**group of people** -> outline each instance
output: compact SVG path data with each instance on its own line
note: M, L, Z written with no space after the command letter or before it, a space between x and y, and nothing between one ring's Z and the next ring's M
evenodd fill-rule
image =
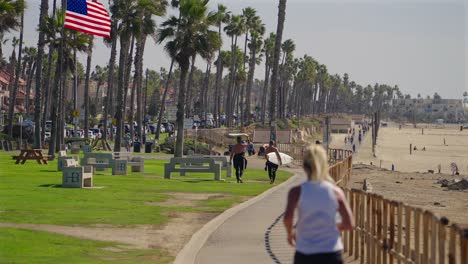
M237 144L233 146L230 155L230 163L233 163L234 168L235 168L237 183L243 183L242 177L245 170L247 166L247 160L245 156L246 152L248 152L249 156L255 154L254 148L252 143L247 143L243 141L241 137L237 137ZM264 155L266 159L265 169L268 173L270 181L270 185L274 183L276 178L276 172L278 168L282 163L281 156L278 150L275 146L275 142L270 140L268 147L264 150ZM269 153L276 153L277 158L279 162L279 165L269 161Z
M343 264L342 252L343 248L340 232L354 229L353 215L349 204L342 190L336 186L328 171L327 153L323 147L317 144L311 144L303 151L303 168L308 180L298 186L292 188L289 192L283 221L287 232L287 242L296 249L294 260L294 264L316 263ZM247 164L245 154L249 144L244 143L241 138L237 138L237 144L232 148L230 159L234 166L238 183L242 183L242 176ZM266 163L265 167L270 178L270 182L274 184L278 165L269 161L269 153L276 153L280 166L282 163L281 156L274 141L270 141L268 146L265 150ZM298 209L298 219L294 227L294 212ZM341 220L337 221L338 214Z

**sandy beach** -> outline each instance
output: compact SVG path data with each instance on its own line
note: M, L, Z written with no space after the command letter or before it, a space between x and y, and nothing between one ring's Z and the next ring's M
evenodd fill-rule
M393 163L395 166L395 170L403 172L427 172L431 169L438 173L438 165L441 164L441 172L447 174L451 174L451 162L456 163L462 176L468 176L468 130L461 131L454 126L442 128L428 127L424 125L419 125L417 129L406 125L400 130L397 125L381 128L376 148L376 157L373 157L371 146L371 137L366 137L355 158L355 163L370 164L371 161L375 166L382 166L382 168L390 169ZM413 150L411 156L409 149L410 144L417 147L418 150ZM422 134L422 128L424 128L424 134ZM425 151L421 150L425 147Z

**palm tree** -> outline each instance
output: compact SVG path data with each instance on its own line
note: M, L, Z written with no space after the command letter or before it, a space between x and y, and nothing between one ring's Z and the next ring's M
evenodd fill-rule
M32 79L35 74L36 70L36 65L37 65L36 61L37 57L37 49L33 47L26 47L24 51L25 55L24 57L24 61L25 67L23 67L23 73L27 67L27 71L26 86L26 108L28 115L30 112L30 93L31 89Z
M175 60L174 58L171 58L171 62L168 74L165 82L165 86L159 112L158 115L158 121L156 131L156 137L155 135L156 140L159 140L160 136L162 120L166 102L166 99L173 72L173 68ZM171 3L171 7L175 8L179 8L179 1L177 0L172 0ZM179 9L179 13L178 18L180 19L181 14ZM178 33L178 29L177 27L176 33Z
M271 137L276 137L276 111L277 97L278 75L279 62L281 50L282 36L283 32L286 13L286 4L287 0L279 0L279 5L278 22L276 36L274 57L272 69L272 81L271 88L270 111L270 119L271 133Z
M215 25L215 16L207 16L208 1L204 0L181 0L179 9L180 13L180 18L172 16L162 24L162 28L159 31L159 36L158 43L168 40L164 47L169 54L178 64L181 70L177 111L177 136L175 152L175 157L181 157L183 154L183 146L184 136L183 129L185 106L185 90L187 74L190 66L190 59L198 54L203 58L210 57L214 50L218 48L221 43L217 32L211 30L211 25Z
M257 55L260 51L262 46L263 41L262 38L265 32L265 27L260 18L256 16L253 20L248 22L249 23L250 37L250 46L249 44L250 52L249 71L248 76L246 94L246 107L244 112L246 116L245 117L248 126L251 122L251 95L256 63L257 65Z
M263 51L265 58L265 76L262 97L261 110L262 108L261 120L263 124L265 123L266 113L267 98L269 85L270 76L274 50L276 37L274 33L270 33L270 36L264 42L262 53Z
M244 21L240 15L235 15L230 17L230 20L228 24L225 28L226 34L231 37L231 71L230 76L227 93L226 107L225 107L227 118L227 125L228 127L232 126L232 120L235 100L234 95L233 87L235 80L237 70L236 59L236 53L238 36L243 35L244 27Z
M13 134L13 120L15 105L18 89L21 69L22 59L22 53L24 25L24 16L25 4L24 0L19 0L18 4L22 9L20 13L17 14L21 16L20 23L20 34L19 43L18 56L16 68L15 82L14 85L13 90L10 94L10 101L8 117L9 137L11 138Z
M120 38L120 52L119 59L118 78L117 101L115 116L117 129L114 146L114 151L119 153L121 145L122 133L124 119L125 103L124 98L128 85L127 79L130 79L125 77L129 75L128 68L129 57L128 59L130 44L130 40L134 29L132 24L134 12L136 5L135 1L129 1L119 0L114 2L114 4L111 8L113 14L118 21L120 21L117 31Z
M143 119L144 112L142 114L143 95L142 91L143 81L143 61L145 44L148 36L155 38L156 28L156 23L152 18L152 16L161 16L165 15L167 6L168 4L166 0L152 0L150 1L140 0L137 6L136 12L137 14L135 21L136 29L136 37L137 41L135 59L135 74L134 83L136 83L137 103L137 124L138 129L137 134L140 139L142 135ZM131 108L133 111L133 102L132 100ZM131 117L133 120L133 113Z
M21 15L24 11L25 7L24 5L24 1L20 0L2 0L0 3L0 59L4 58L3 57L3 53L2 49L3 39L4 35L12 30L17 30L21 25Z
M221 104L221 100L220 95L222 78L223 66L221 47L221 44L218 53L218 58L216 64L217 68L215 84L215 90L214 94L216 99L214 110L214 114L215 126L220 126ZM227 12L227 8L223 5L219 4L216 15L216 24L218 27L218 33L219 39L222 39L222 24L228 22L230 14L230 12Z
M84 124L85 138L88 139L89 121L89 87L91 71L91 66L93 50L93 45L94 37L91 36L89 41L90 41L88 46L87 53L86 75L85 79L84 100L84 117L85 115Z
M47 19L47 29L52 32L49 33L57 36L49 39L50 45L59 51L55 70L51 101L51 118L52 124L48 155L53 156L55 152L60 149L60 144L63 140L63 131L65 114L64 113L64 104L65 97L63 92L68 72L74 72L75 68L75 59L74 52L75 50L79 52L87 51L89 43L89 38L87 35L66 29L63 28L64 18L64 10L58 12L56 17Z
M106 66L106 68L104 68L98 65L96 65L94 70L91 74L91 80L95 81L96 83L96 90L95 97L94 101L97 103L100 99L99 97L100 91L100 87L104 84L104 80L106 77L106 71L108 70Z

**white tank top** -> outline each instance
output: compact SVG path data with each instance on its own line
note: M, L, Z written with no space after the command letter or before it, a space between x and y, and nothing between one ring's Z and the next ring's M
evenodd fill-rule
M296 227L296 250L303 254L307 254L330 253L340 251L343 249L340 233L337 228L336 217L338 208L338 204L333 184L324 181L322 182L306 182L301 185L301 191L298 203L298 221Z

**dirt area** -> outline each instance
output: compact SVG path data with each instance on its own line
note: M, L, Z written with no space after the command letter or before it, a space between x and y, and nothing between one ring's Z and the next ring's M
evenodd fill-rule
M149 202L145 204L160 206L185 206L189 207L192 206L196 206L200 202L205 200L222 199L232 197L231 195L224 194L218 193L220 194L212 193L166 193L171 197L162 202Z
M163 225L141 225L129 227L117 227L110 225L98 225L90 227L34 224L20 224L0 223L0 227L14 227L45 231L74 237L84 239L107 241L112 242L116 242L123 245L116 247L106 248L111 251L119 251L125 249L159 249L166 252L170 255L175 257L177 254L190 239L193 234L209 221L218 215L218 213L192 212L178 212L168 215L170 219L168 223ZM231 196L226 194L200 193L167 193L171 196L165 201L153 205L170 207L173 206L195 206L199 203L206 200L229 198ZM246 196L242 201L247 200Z
M394 172L376 167L362 164L355 164L353 167L353 175L349 187L358 189L362 189L364 179L367 179L367 186L371 192L382 195L388 199L399 201L434 212L438 215L447 217L452 222L468 225L468 190L460 191L450 190L446 187L443 187L436 182L441 179L445 179L449 181L462 179L462 177L443 174L415 173L401 172Z

